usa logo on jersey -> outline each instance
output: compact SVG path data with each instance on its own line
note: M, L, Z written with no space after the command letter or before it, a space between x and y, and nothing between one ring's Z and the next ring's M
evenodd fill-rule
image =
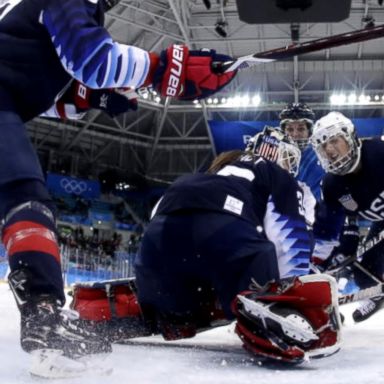
M339 201L345 208L346 209L350 211L355 211L358 209L358 205L356 201L354 200L350 194L346 195L342 195L344 196L340 197Z

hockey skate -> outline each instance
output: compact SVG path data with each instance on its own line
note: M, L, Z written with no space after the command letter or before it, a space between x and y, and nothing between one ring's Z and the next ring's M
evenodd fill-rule
M18 270L11 273L9 277L9 284L15 296L21 315L21 329L20 340L23 350L33 355L33 361L30 370L32 375L48 378L57 378L76 377L90 371L104 373L108 368L96 369L99 364L95 365L89 357L95 355L104 356L111 351L111 344L103 338L82 328L75 311L61 309L61 304L56 298L49 295L40 295L36 296L30 295L27 284L28 273L23 270Z
M75 359L85 355L111 352L111 348L110 344L91 332L85 330L81 327L73 311L63 311L55 300L49 297L40 296L36 303L28 304L21 309L21 346L27 352L43 349L51 349L61 351L64 356Z
M363 301L361 305L353 312L352 316L354 321L357 322L361 322L366 320L369 318L381 309L384 308L384 296L378 296L367 300Z

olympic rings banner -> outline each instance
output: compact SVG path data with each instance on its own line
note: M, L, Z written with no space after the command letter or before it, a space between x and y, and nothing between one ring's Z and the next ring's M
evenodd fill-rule
M66 195L73 196L73 195L92 199L96 199L100 197L100 184L98 181L81 179L52 173L48 173L46 182L48 188L52 195L57 196L64 196Z
M211 120L209 124L213 140L216 153L218 154L225 151L236 149L244 149L249 139L262 130L266 126L278 127L279 123L277 120L273 121L219 121ZM352 119L355 126L360 137L382 136L384 132L384 118L366 118L364 119Z

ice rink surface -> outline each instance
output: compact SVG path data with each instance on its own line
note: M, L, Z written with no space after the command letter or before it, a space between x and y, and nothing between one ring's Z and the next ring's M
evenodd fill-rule
M384 384L384 310L372 318L361 324L353 324L351 318L352 307L344 306L341 311L347 316L343 330L343 342L341 352L331 357L312 361L296 367L266 366L257 362L241 348L241 342L234 333L231 326L219 328L203 333L192 339L170 343L156 337L134 340L131 345L114 345L112 354L107 358L106 364L114 367L113 372L107 376L89 375L85 377L73 379L56 379L54 383L93 384L215 384L361 384ZM19 345L19 315L11 293L6 283L0 283L0 357L1 361L0 384L49 382L48 380L31 377L27 368L30 363L30 356L22 351Z

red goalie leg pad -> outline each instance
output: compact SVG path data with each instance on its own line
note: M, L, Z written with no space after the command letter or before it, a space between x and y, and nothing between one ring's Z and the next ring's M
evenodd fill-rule
M309 275L295 278L289 281L284 281L280 284L273 284L269 287L267 292L250 291L242 292L234 302L233 309L238 319L237 332L244 343L244 347L257 355L270 357L280 361L301 362L305 356L312 357L322 357L330 355L339 350L339 344L341 323L338 309L337 290L337 284L332 277L325 275Z
M314 342L308 350L315 350L334 346L338 344L340 340L340 335L341 321L338 306L337 292L337 287L334 279L327 275L309 275L300 277L295 279L291 287L277 297L276 296L270 297L266 296L262 300L277 302L282 302L287 303L302 314L310 323L317 332L319 340Z
M238 321L236 324L235 331L243 342L246 350L252 354L265 358L282 361L283 362L295 363L299 363L303 361L305 357L305 354L303 350L295 346L288 346L286 350L282 350L271 342L271 341L264 338L256 335L247 328L247 326L242 324Z
M73 300L70 307L74 309L79 313L81 319L94 321L98 322L111 320L112 318L117 319L132 317L139 317L142 313L135 294L132 289L130 279L122 279L113 281L84 284L79 284L75 285L73 293Z

